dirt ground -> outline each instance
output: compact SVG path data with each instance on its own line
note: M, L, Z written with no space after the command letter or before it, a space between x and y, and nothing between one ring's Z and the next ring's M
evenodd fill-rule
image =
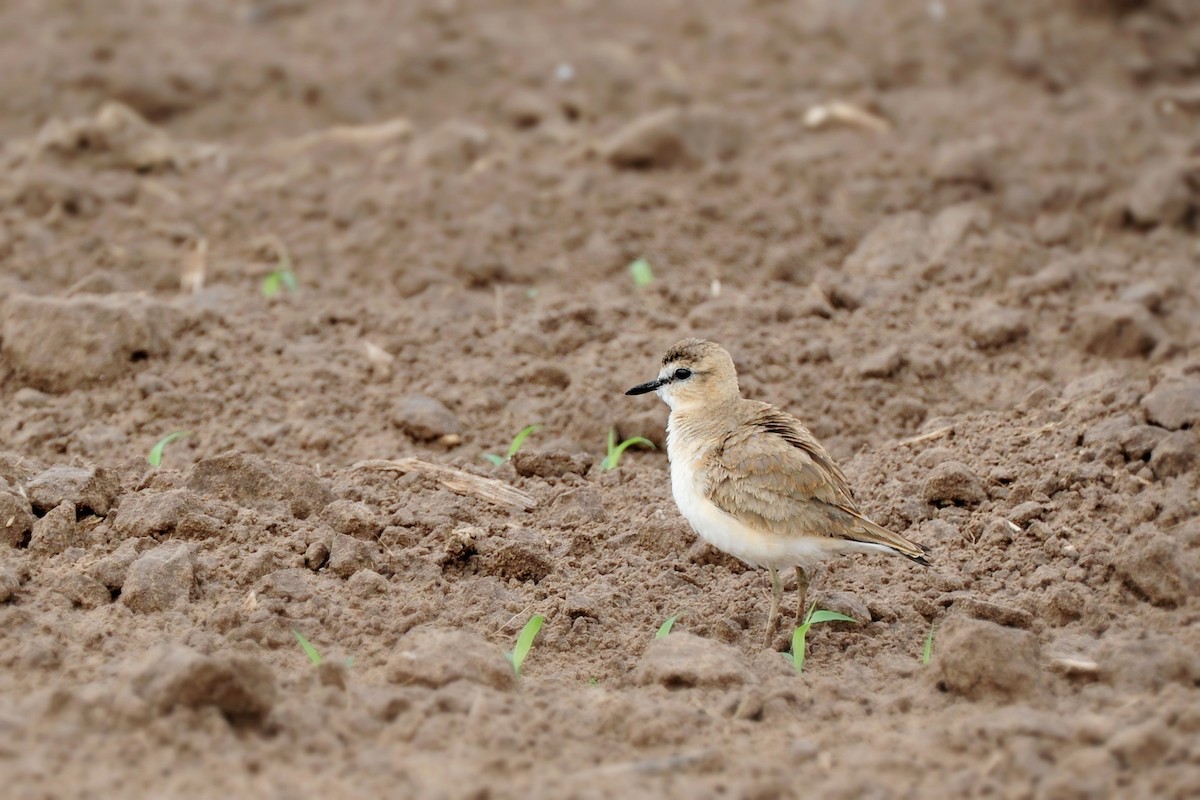
M365 2L88 0L0 5L0 781L6 797L913 797L1076 798L1200 796L1200 239L1200 7L1189 0L855 2L842 0ZM787 661L792 616L769 649L760 643L770 595L765 575L699 544L671 500L660 401L621 392L654 376L662 351L689 334L714 339L734 353L745 393L796 413L839 459L870 516L932 549L932 567L865 555L827 562L810 595L862 621L815 626L802 676ZM504 657L531 614L547 619L518 680ZM609 429L659 443L600 470ZM542 424L511 463L487 462L529 423ZM501 481L501 485L444 480L430 463ZM171 431L187 431L152 468L146 454ZM654 281L637 287L627 267L644 256ZM315 668L292 633L305 635L325 658ZM659 623L678 614L673 633L656 641ZM934 625L933 659L920 658Z

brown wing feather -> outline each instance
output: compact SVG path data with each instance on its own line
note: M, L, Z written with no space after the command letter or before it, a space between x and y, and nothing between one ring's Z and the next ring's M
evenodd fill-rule
M923 563L926 549L870 521L859 511L844 473L799 420L765 405L727 437L706 471L707 495L717 506L750 525L783 536L827 536L887 546L908 557Z

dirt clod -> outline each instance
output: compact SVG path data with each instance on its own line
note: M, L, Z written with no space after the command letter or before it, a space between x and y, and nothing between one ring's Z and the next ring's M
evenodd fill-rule
M707 687L726 687L743 684L752 679L750 667L740 651L724 643L700 637L685 631L677 631L652 643L639 660L633 676L635 682L642 685L656 684L672 689Z
M414 395L402 398L397 401L393 415L394 421L404 432L417 441L432 441L447 435L461 434L462 426L455 414L438 400L426 396Z
M742 146L743 131L732 117L721 109L706 107L691 108L672 108L650 113L633 121L612 136L603 147L604 156L614 167L641 169L665 168L733 158Z
M1114 564L1123 581L1138 593L1155 605L1171 607L1182 603L1200 589L1200 555L1178 538L1149 525L1144 525L1129 534L1114 557Z
M18 547L26 543L32 530L35 519L31 506L27 498L9 487L5 481L0 486L0 545L11 547Z
M41 513L45 513L65 502L73 503L79 511L88 511L100 516L107 516L113 499L120 490L115 477L105 469L97 467L82 467L60 465L49 468L29 480L25 487L32 507Z
M958 461L949 460L939 463L930 470L922 485L922 496L925 502L940 506L953 505L975 505L986 499L987 495L981 480L970 467Z
M187 544L177 541L168 541L142 554L130 565L122 583L121 601L132 610L144 613L163 611L185 605L190 599L194 586L194 574L192 557Z
M1008 700L1036 695L1042 683L1037 639L1030 633L981 620L955 616L940 627L935 654L935 663L945 687L951 692L973 699L989 699Z
M1130 358L1144 355L1150 352L1161 337L1160 327L1144 306L1134 303L1114 301L1089 305L1079 311L1073 335L1077 344L1087 352L1112 358Z
M247 453L231 451L200 460L190 471L186 484L188 489L198 494L236 503L245 507L269 509L283 503L296 518L305 519L328 505L334 498L327 486L310 471L296 465L270 461Z
M1141 399L1141 405L1151 423L1173 431L1183 427L1200 427L1200 380L1193 378L1180 378L1163 381Z
M269 667L256 659L234 655L207 656L180 645L168 645L149 655L144 666L132 678L133 689L158 713L165 714L178 707L194 709L213 706L234 725L259 725L266 719L278 700L278 691L273 673Z
M465 631L423 627L410 632L396 645L396 650L387 663L387 679L392 683L403 685L418 685L436 688L458 681L476 683L496 689L507 689L515 686L515 677L512 667L500 649L481 638Z
M47 555L57 555L70 547L79 545L83 543L77 529L75 505L69 501L65 501L49 511L46 515L34 522L29 547L31 551L43 553Z

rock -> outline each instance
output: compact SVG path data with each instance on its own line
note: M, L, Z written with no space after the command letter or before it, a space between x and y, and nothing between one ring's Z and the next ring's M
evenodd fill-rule
M323 541L314 541L307 546L304 557L306 567L315 571L320 569L327 562L330 553L329 548Z
M1186 179L1186 167L1176 164L1166 164L1148 168L1139 175L1132 189L1128 204L1128 214L1135 224L1147 226L1177 224L1186 217L1193 204L1193 196Z
M569 473L586 476L592 465L592 459L585 453L570 453L560 450L521 450L513 456L511 461L516 472L523 477L559 478Z
M941 627L934 650L934 662L941 676L941 684L947 690L974 700L993 699L1010 700L1037 694L1042 684L1042 674L1038 666L1040 657L1037 638L1029 632L1001 626L991 622L965 617L953 617Z
M360 570L376 570L378 566L378 545L335 532L332 539L327 567L329 572L342 578L347 579Z
M32 507L43 514L65 502L72 502L79 512L90 512L100 516L106 516L110 509L112 501L120 489L116 477L103 468L60 465L51 467L31 479L25 486Z
M442 629L433 627L420 627L411 631L400 640L396 651L387 663L386 674L390 683L438 688L456 681L466 681L502 690L515 686L515 675L512 667L501 650L480 635L463 630Z
M639 660L633 675L634 682L639 685L660 685L670 689L705 687L710 688L727 688L748 683L752 678L750 666L740 651L728 644L699 637L685 631L676 631L663 638L654 640Z
M1113 563L1119 576L1125 584L1156 606L1175 607L1183 604L1200 589L1200 553L1177 538L1151 525L1141 525L1128 535L1113 557Z
M482 568L486 573L506 579L539 582L553 571L555 565L544 536L527 529L515 529L500 537L489 537L476 544Z
M737 155L742 146L743 132L741 126L733 116L720 109L709 107L665 109L639 117L614 134L601 148L602 155L614 168L649 169L689 166L712 161L727 160Z
M219 655L203 655L185 646L172 644L158 649L135 675L132 682L135 693L142 698L159 714L166 714L178 707L194 709L213 706L234 725L259 725L266 719L279 699L275 679L271 669L258 660L241 656Z
M990 305L986 305L976 309L969 317L964 330L977 347L984 349L996 348L1013 343L1025 337L1029 331L1024 312L1014 309L1008 309Z
M1157 443L1149 463L1154 476L1160 480L1170 477L1188 474L1194 469L1200 456L1200 437L1194 429L1174 431Z
M1188 427L1195 428L1200 427L1200 379L1189 377L1164 380L1141 399L1141 405L1149 421L1158 426L1172 430Z
M233 451L200 460L191 468L185 487L196 493L236 503L245 507L269 509L283 503L297 519L306 519L333 501L334 496L321 480L306 468L281 462L266 460L254 455Z
M170 310L164 304L135 294L109 294L56 298L13 295L5 302L0 352L22 377L38 389L58 393L88 386L100 381L110 381L133 370L135 362L164 354L172 337L174 324Z
M179 541L167 541L140 555L129 568L122 586L121 600L132 610L145 613L165 610L185 605L190 599L194 583L194 574L191 554L187 545Z
M340 499L332 502L322 510L321 517L334 531L357 538L372 541L378 540L383 526L371 508L363 503Z
M6 566L0 566L0 603L5 603L15 597L20 588L20 580L16 571L10 567Z
M1115 301L1096 303L1083 308L1078 312L1072 332L1072 336L1077 346L1089 353L1112 358L1129 358L1147 355L1161 338L1161 328L1150 313L1141 304Z
M137 560L142 543L132 538L121 542L114 552L98 560L88 569L88 573L100 583L110 590L121 590L130 566Z
M411 395L400 399L397 403L393 416L394 423L411 438L418 441L432 441L447 435L460 435L463 427L455 414L439 401L433 398L419 395Z
M27 542L32 530L35 519L29 500L10 487L7 481L0 477L0 546L19 547Z
M923 499L928 503L940 506L957 505L975 505L986 499L987 495L981 480L967 465L957 461L944 461L933 467L923 483L922 492Z
M77 530L75 505L69 501L65 501L34 522L29 547L30 551L50 555L57 555L70 547L83 545L83 541Z
M895 345L889 345L862 358L859 363L858 374L865 378L886 378L895 375L902 367L904 363L904 357L899 347Z

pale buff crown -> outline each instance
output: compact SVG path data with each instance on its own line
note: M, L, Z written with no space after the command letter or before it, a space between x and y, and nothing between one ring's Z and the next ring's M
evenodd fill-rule
M686 412L722 406L738 399L740 392L735 366L729 353L717 344L690 337L673 345L664 356L658 380L657 394L675 411ZM679 370L685 370L691 373L686 379Z

